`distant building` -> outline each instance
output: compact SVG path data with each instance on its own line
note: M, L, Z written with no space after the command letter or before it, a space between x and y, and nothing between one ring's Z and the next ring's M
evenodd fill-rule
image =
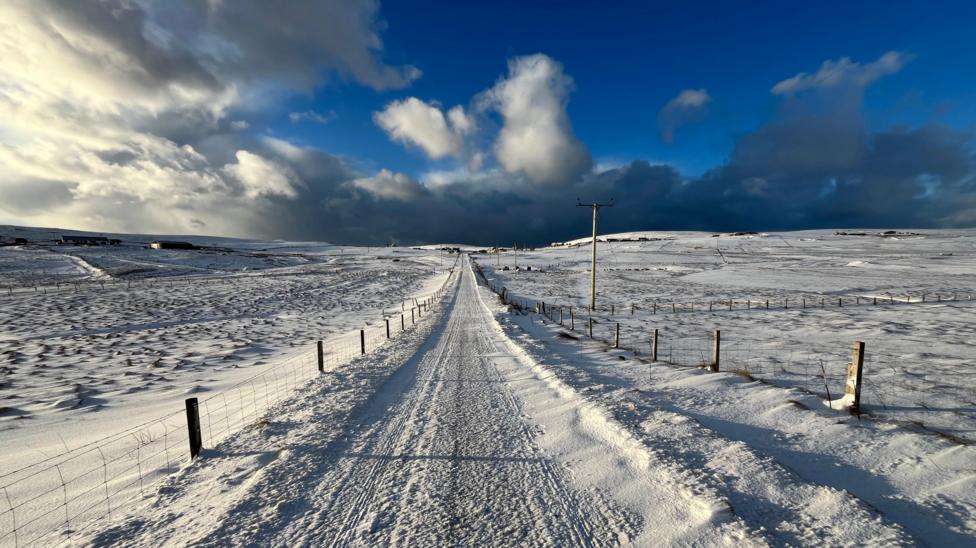
M109 239L105 237L95 236L63 235L62 235L59 243L63 245L106 245L110 243Z
M154 241L149 244L152 249L176 249L191 250L198 248L193 244L188 242L172 241Z

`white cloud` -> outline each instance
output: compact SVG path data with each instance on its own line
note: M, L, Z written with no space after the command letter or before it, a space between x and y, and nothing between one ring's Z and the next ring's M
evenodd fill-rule
M294 124L305 121L321 124L327 124L336 118L336 113L331 110L325 113L322 113L312 110L301 112L293 112L289 114L289 120Z
M405 174L383 169L374 176L355 179L350 183L355 187L366 191L376 197L389 200L410 201L417 199L424 194L424 189L420 184Z
M592 163L588 150L573 134L566 108L569 94L573 86L572 79L564 74L562 65L545 55L537 54L509 60L509 76L501 80L482 96L482 107L497 110L503 118L503 125L495 144L495 155L505 171L523 173L533 182L544 185L561 185L572 181L591 168Z
M658 121L660 133L662 140L667 143L673 142L675 131L681 126L698 119L703 116L705 107L713 100L706 90L702 89L686 89L682 91L675 97L668 101L658 114Z
M474 130L475 123L464 111L463 107L456 106L450 110L446 117L438 106L423 101L414 97L389 103L382 111L374 113L374 120L393 140L419 147L432 159L439 159L448 156L460 156L464 147L463 136Z
M247 197L253 199L265 196L278 196L293 198L298 195L294 187L295 174L288 168L278 164L259 155L240 149L236 154L237 163L225 165L222 169L242 184Z
M824 61L816 73L810 74L803 72L775 84L771 90L774 95L793 95L807 90L836 88L844 86L853 86L861 89L882 77L899 72L913 58L909 54L893 51L889 51L873 62L863 65L845 57L835 60Z

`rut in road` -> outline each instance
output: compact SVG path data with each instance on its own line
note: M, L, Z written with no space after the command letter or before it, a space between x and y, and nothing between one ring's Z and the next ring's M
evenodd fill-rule
M573 489L563 468L541 452L534 442L535 432L525 421L519 405L492 362L498 352L489 339L491 318L477 296L473 274L466 268L442 331L415 364L397 373L405 389L398 394L384 394L373 402L346 443L330 457L334 461L322 479L314 510L289 523L280 540L308 541L311 533L334 546L353 544L437 545L450 543L609 545L627 541L641 528L640 517L613 504L597 492ZM389 384L393 393L399 380L395 378Z

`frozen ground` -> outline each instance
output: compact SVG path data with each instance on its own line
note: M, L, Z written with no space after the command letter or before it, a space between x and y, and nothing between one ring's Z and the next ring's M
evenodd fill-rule
M976 442L976 375L971 366L976 355L973 337L976 303L968 298L976 292L976 230L917 231L917 235L895 237L836 235L831 230L716 237L699 233L636 233L623 237L644 237L650 241L599 243L598 303L594 336L612 339L614 324L620 323L622 344L649 352L652 329L660 329L660 358L689 366L711 359L711 332L722 330L722 367L779 384L835 397L843 391L843 375L855 339L866 342L864 410L880 419ZM478 257L488 277L517 297L540 299L554 305L572 306L584 324L589 294L589 239L581 244L518 252L519 271L499 268L516 266L512 252ZM671 302L684 303L671 314ZM844 306L837 307L837 296L844 296ZM695 311L689 313L687 303L695 301ZM727 311L728 300L734 300L734 311ZM909 294L913 304L904 304Z
M79 247L44 244L0 248L0 280L33 283L107 281L106 286L92 283L0 294L0 471L23 466L180 408L185 397L215 392L297 353L313 349L314 341L383 321L383 311L399 312L402 299L431 289L451 263L439 252L398 248L340 248L326 244L251 241L205 238L188 238L201 245L220 245L220 250L167 251L146 249L143 245L154 237L123 235L120 246ZM61 232L22 228L17 233L36 241Z

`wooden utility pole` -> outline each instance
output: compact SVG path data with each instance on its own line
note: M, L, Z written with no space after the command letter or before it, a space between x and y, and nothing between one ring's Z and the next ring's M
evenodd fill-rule
M596 295L596 269L597 247L597 228L598 212L601 207L612 207L613 203L612 199L609 203L603 204L595 202L588 204L581 203L578 198L577 207L588 207L592 208L592 242L591 265L591 292L590 309L595 311Z

